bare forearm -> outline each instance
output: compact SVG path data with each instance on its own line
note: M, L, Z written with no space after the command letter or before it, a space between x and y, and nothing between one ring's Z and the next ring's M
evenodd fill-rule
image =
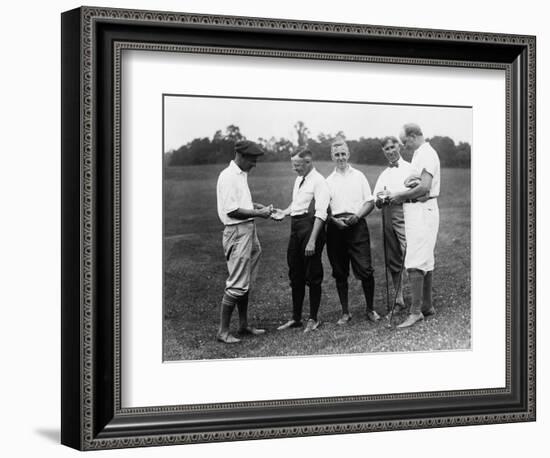
M325 222L321 219L316 217L314 221L314 223L312 231L309 240L311 243L315 243L319 234L323 227L324 223Z
M374 200L370 200L370 201L365 202L357 213L357 216L359 219L367 216L371 213L374 208Z
M261 212L259 210L261 209L247 209L239 208L229 213L228 212L228 216L232 218L242 220L257 217L262 216Z
M416 187L408 189L397 194L402 201L408 200L412 200L424 195L428 192L428 189L421 185L416 186Z

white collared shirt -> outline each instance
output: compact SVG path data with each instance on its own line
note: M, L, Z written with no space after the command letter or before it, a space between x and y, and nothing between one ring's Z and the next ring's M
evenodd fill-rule
M350 166L349 165L345 172L341 172L336 168L326 179L330 193L330 207L333 215L344 213L350 213L357 214L365 202L373 200L370 186L366 177L362 172Z
M252 220L254 218L242 219L236 219L228 216L229 213L239 208L250 210L254 209L251 195L247 180L248 173L244 171L232 160L227 168L224 169L219 175L216 188L217 194L217 209L219 218L224 225L233 225Z
M379 175L373 192L374 196L385 189L393 193L406 191L408 189L404 184L405 180L416 173L415 170L410 163L400 158L397 163L397 167L388 167Z
M428 142L425 142L414 152L411 164L417 173L421 174L424 169L432 176L432 182L429 194L430 197L435 197L439 196L440 190L440 161L436 151Z
M301 187L300 186L303 176L297 176L293 189L292 200L290 207L290 212L291 216L297 216L307 213L312 199L315 198L315 216L325 221L327 217L327 211L330 199L328 187L326 182L323 176L314 168L305 176L305 180Z

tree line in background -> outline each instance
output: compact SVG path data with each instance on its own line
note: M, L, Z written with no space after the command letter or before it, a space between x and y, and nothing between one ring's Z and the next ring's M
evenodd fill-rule
M331 161L330 151L332 142L337 138L345 138L350 150L350 161L356 163L363 163L384 165L386 161L382 151L382 138L366 138L362 137L357 140L346 139L344 132L338 132L334 135L321 133L315 138L310 138L308 129L302 121L298 121L295 125L298 141L298 145L285 138L259 138L255 141L263 146L266 153L261 160L268 161L287 161L295 150L301 146L305 146L312 151L314 160L325 161ZM231 125L226 128L225 133L220 130L216 131L212 138L197 138L175 150L166 153L166 163L171 166L191 165L221 163L228 163L234 156L234 142L245 139L238 126ZM471 146L466 142L461 142L457 144L448 136L435 136L426 140L437 150L442 167L459 167L470 168ZM404 159L411 160L405 153Z

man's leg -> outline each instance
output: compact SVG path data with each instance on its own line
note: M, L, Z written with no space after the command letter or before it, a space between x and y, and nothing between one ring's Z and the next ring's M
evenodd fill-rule
M248 310L249 292L245 293L237 303L239 314L239 334L244 335L260 335L265 333L265 330L252 327L248 323ZM257 276L257 272L261 253L261 247L257 235L256 229L254 225L252 236L251 260L250 265L250 288L254 282Z
M387 265L390 271L395 292L397 293L395 297L396 310L405 309L403 294L405 273L404 271L403 262L406 250L406 243L404 217L402 205L393 205L385 208L387 210L385 234L387 246Z
M315 321L318 321L318 312L320 307L321 295L322 293L321 284L317 284L313 285L310 285L309 288L310 312L309 318Z
M367 278L361 281L366 304L367 319L371 321L376 321L380 320L379 314L375 311L374 306L374 296L375 284L374 275L372 274Z
M423 287L423 295L422 308L421 310L424 316L430 316L435 314L435 310L432 303L432 278L433 270L425 273Z
M287 256L288 272L291 290L292 302L292 319L277 328L279 330L283 330L302 326L302 311L305 294L305 271L304 267L303 254L300 253L301 245L300 241L302 236L299 223L295 221L291 221L291 233L287 250Z
M405 308L403 293L405 271L399 272L395 272L391 272L393 286L397 294L395 301L397 306L401 308Z
M293 305L292 314L292 318L296 323L300 323L302 319L302 315L303 303L305 295L305 283L296 281L291 285L292 297L292 307Z
M353 271L356 277L361 280L362 288L366 304L366 309L367 319L371 321L377 321L381 318L374 309L374 297L375 283L371 259L370 238L368 227L365 220L361 219L355 226L350 229L350 233L347 242L347 249Z
M336 286L338 295L342 310L342 316L349 315L349 308L348 287L348 283L347 279L336 280Z
M220 316L220 326L217 338L220 341L226 343L236 343L241 341L230 335L229 328L232 313L236 305L243 300L242 298L247 295L250 283L252 242L253 238L254 224L243 223L233 227L225 227L223 239L223 245L228 271L228 276L226 283L225 292L222 301Z
M318 318L318 314L320 306L322 291L321 285L323 280L322 252L325 244L325 233L323 228L319 234L316 243L315 251L313 255L304 258L305 264L305 281L309 288L310 311L308 323L305 332L313 331L318 327L320 323ZM310 236L311 229L304 238L302 249L305 253L305 247Z
M236 343L240 342L240 340L232 336L229 332L231 317L234 309L237 303L238 299L233 297L226 293L224 293L221 304L220 315L220 326L218 332L217 339L222 342L227 343Z
M329 223L327 229L327 255L332 268L332 274L335 279L337 291L342 311L342 317L338 320L338 324L344 324L348 322L351 317L349 310L348 281L350 260L347 251L345 240L347 230L342 230Z
M400 328L405 328L413 325L417 322L423 320L424 317L421 312L424 281L424 272L418 269L408 269L409 279L409 283L411 288L412 298L410 313L406 319L401 324L396 327Z

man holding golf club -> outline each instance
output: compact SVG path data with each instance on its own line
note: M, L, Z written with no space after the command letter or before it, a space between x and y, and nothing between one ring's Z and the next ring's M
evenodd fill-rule
M239 334L257 336L265 333L265 330L255 328L249 325L247 316L249 288L256 275L261 249L257 235L254 217L269 218L273 210L273 205L267 206L253 202L247 180L248 173L256 164L257 158L263 154L263 150L254 142L243 140L235 143L235 157L225 169L220 173L217 183L217 208L219 217L224 226L222 243L228 270L228 275L222 300L220 315L220 325L216 340L228 344L233 344L241 341L230 334L229 329L232 312L237 306L239 315Z
M350 265L356 278L361 281L363 291L366 303L366 315L368 320L377 322L380 318L373 306L375 284L371 262L370 237L365 217L374 209L374 201L369 184L364 174L351 166L348 162L350 154L347 144L343 139L336 139L331 146L331 156L336 168L328 177L327 182L330 193L330 215L328 219L327 234L327 252L335 280L338 295L342 309L342 315L336 324L345 325L351 318L348 296L348 280Z
M390 306L389 297L387 300L388 312L398 312L405 309L403 294L404 277L403 273L404 267L404 259L406 251L405 223L402 204L391 205L387 197L392 193L403 192L407 190L404 184L405 180L413 174L414 170L410 163L401 158L399 140L393 136L388 136L382 139L382 150L388 162L388 166L379 176L374 189L375 203L382 212L385 264L386 269L390 271L395 292L394 300Z
M404 146L414 152L411 164L417 176L407 180L405 184L410 189L390 193L388 199L393 205L403 203L407 249L405 259L405 267L408 273L412 296L412 300L410 312L406 320L401 323L397 328L404 328L409 327L435 313L432 303L432 277L435 263L434 252L439 224L439 212L437 200L440 190L440 163L437 153L429 143L425 141L422 130L416 123L404 124L400 134L400 139Z

